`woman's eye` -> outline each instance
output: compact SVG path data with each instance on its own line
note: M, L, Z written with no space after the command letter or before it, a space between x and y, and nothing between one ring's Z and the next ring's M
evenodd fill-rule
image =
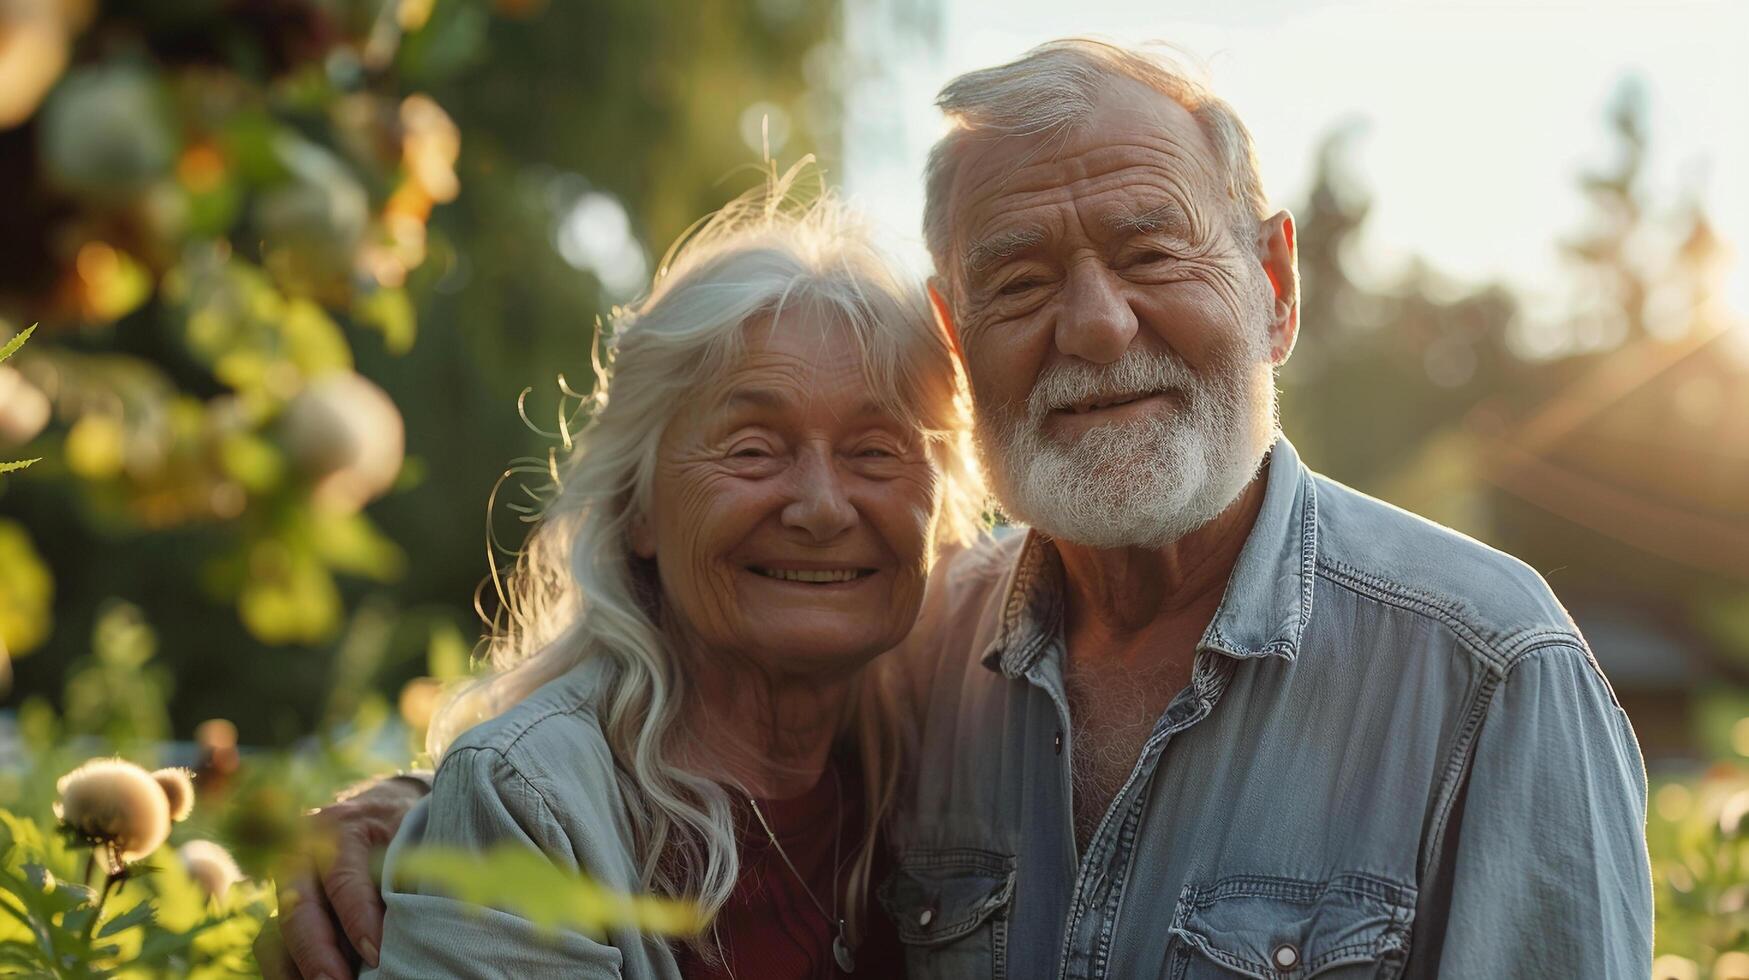
M872 445L871 447L866 447L858 451L857 456L864 458L896 458L897 453L889 449Z
M744 459L764 459L770 456L769 450L762 446L743 446L735 449L729 454L731 458Z

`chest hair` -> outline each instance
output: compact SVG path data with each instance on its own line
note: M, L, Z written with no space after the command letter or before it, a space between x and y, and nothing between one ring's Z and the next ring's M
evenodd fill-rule
M1084 853L1106 812L1134 768L1142 748L1170 702L1189 680L1190 665L1173 659L1139 666L1122 663L1077 664L1072 657L1064 679L1072 726L1071 767L1073 821L1078 848Z

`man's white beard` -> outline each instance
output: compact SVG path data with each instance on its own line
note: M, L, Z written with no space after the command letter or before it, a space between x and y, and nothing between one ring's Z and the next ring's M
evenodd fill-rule
M1118 361L1103 366L1075 360L1045 370L1036 382L1020 419L1013 410L977 411L976 435L982 461L1007 514L1059 539L1097 548L1162 547L1209 523L1231 505L1256 474L1274 439L1276 398L1272 372L1264 363L1267 342L1260 323L1242 347L1215 361L1206 375L1198 374L1173 355L1132 345ZM1053 411L1085 400L1140 391L1172 391L1173 404L1166 412L1096 427L1067 446L1044 433L1043 426Z

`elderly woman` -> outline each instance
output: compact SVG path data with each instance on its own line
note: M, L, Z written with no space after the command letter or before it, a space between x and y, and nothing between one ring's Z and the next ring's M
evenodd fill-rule
M433 723L430 746L439 763L430 797L406 821L389 852L379 976L762 977L896 976L902 972L897 941L867 897L880 860L879 828L898 780L897 737L871 665L913 627L937 547L974 534L980 493L963 451L968 427L962 381L918 285L883 258L831 197L786 204L795 173L728 207L668 257L648 297L619 319L611 370L508 589L507 627L494 638L492 673L460 691ZM621 929L595 940L576 932L546 933L512 912L474 907L397 877L394 864L407 846L423 844L485 849L508 841L531 848L616 890L696 899L714 924L685 944Z

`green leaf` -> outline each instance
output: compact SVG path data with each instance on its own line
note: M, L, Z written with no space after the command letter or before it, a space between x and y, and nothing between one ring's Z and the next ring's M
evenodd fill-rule
M691 902L618 893L580 875L562 869L537 852L511 842L482 853L454 848L420 847L409 850L399 861L398 878L403 882L412 879L437 887L463 901L513 912L546 929L570 928L598 938L610 927L628 927L650 935L689 936L700 932L707 923L697 904Z
M403 354L412 347L416 333L416 316L413 304L404 289L383 288L374 291L355 303L353 311L359 322L380 332L383 336L386 349L393 354Z
M15 353L31 335L36 328L37 324L32 325L10 339L4 345L0 345L0 362L4 361Z
M317 514L310 524L311 542L316 553L327 566L333 570L380 581L392 581L404 572L405 557L398 545L380 531L362 514L325 514Z
M41 457L24 460L5 462L0 462L0 474L15 472L20 471L27 468L35 463L40 461Z
M151 921L155 913L153 905L148 901L142 901L132 908L103 924L97 932L97 938L106 938L126 929Z
M28 968L24 975L31 976L52 976L48 969L50 961L46 960L41 951L36 945L18 940L7 940L0 943L0 966L24 968Z
M452 622L442 621L431 627L427 651L427 674L443 682L466 676L469 672L471 649L458 628Z

